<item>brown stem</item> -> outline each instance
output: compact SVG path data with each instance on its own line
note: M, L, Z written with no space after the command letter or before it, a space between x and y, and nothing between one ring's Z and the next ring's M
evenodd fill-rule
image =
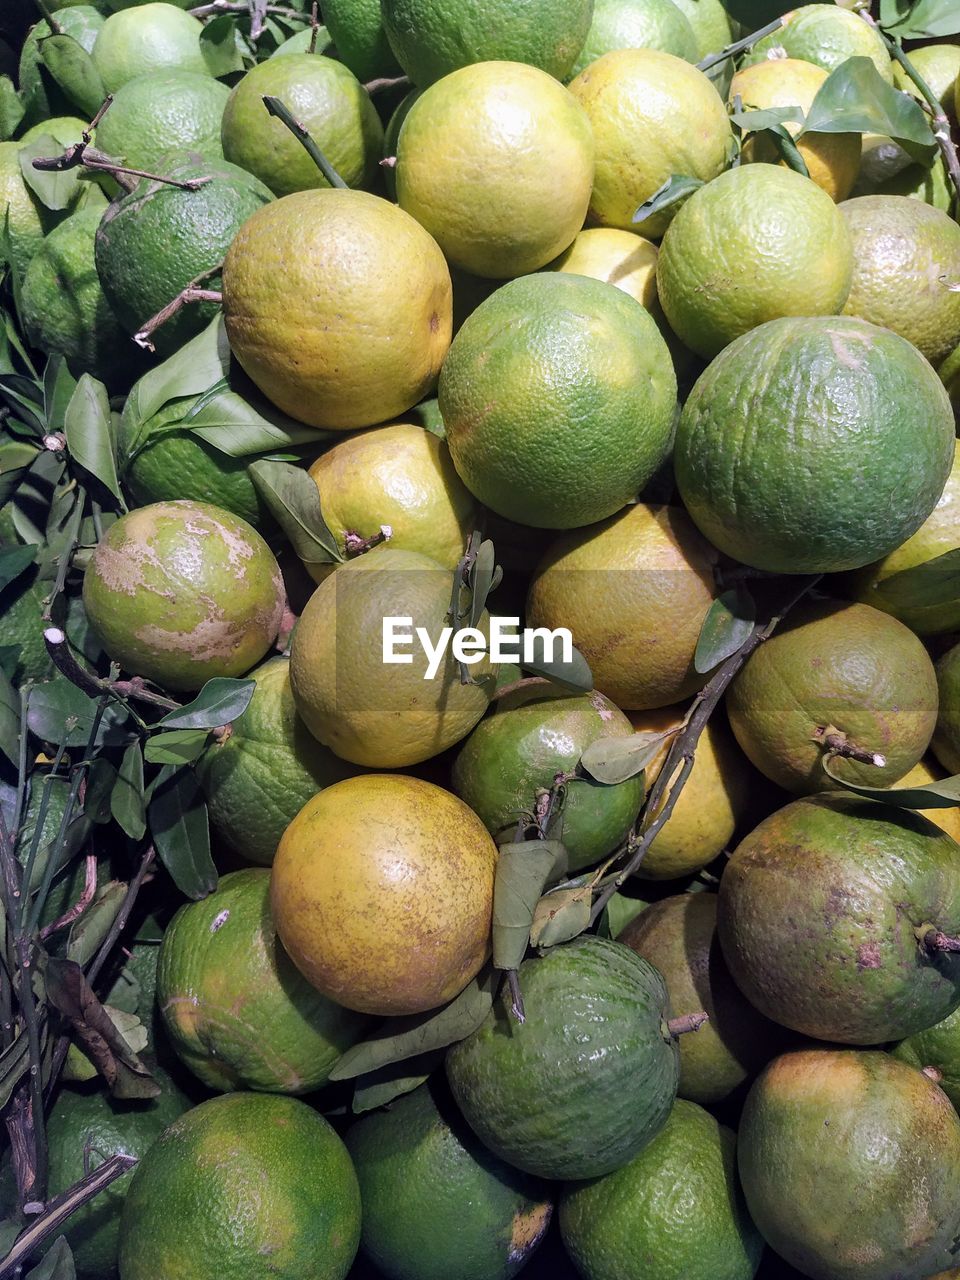
M521 990L519 984L517 972L513 970L507 970L506 976L511 998L511 1014L518 1023L523 1024L525 1020L525 1014Z
M411 86L411 82L408 76L402 75L397 77L379 77L365 83L364 87L370 96L395 88Z
M218 290L204 289L189 285L168 304L148 320L132 338L142 348L151 352L155 351L155 346L150 340L150 335L168 321L186 304L210 301L218 304L222 302L222 293Z
M116 1154L61 1195L52 1200L44 1213L17 1238L9 1252L0 1263L0 1280L10 1280L19 1274L22 1265L47 1237L59 1229L76 1210L137 1164L137 1157L125 1154Z
M133 698L169 711L179 709L180 704L146 688L142 677L135 676L128 680L110 681L97 676L82 666L70 646L64 632L58 627L48 627L44 632L44 643L51 660L60 672L91 697L100 697L108 693L121 699Z
M765 623L758 622L740 648L720 665L696 698L683 730L674 737L662 767L623 849L631 855L623 868L605 887L594 902L591 914L591 924L595 923L612 896L641 864L653 840L669 819L692 770L697 742L729 685L755 650L769 637L787 614L819 581L822 574L804 578L802 583ZM645 818L651 814L656 815L647 827L643 826ZM680 774L672 781L679 766Z
M43 927L40 931L40 939L44 940L56 932L71 924L82 915L93 899L97 885L97 869L98 861L96 855L87 855L85 862L85 884L79 899L57 920Z
M344 547L348 556L355 557L364 554L375 547L389 540L393 534L392 526L382 525L378 533L367 538L354 531L347 531L344 537Z
M318 36L319 26L319 7L318 0L313 0L311 8L311 35L308 52L315 55Z
M211 0L211 2L186 10L192 17L203 18L228 13L250 14L251 10L250 0ZM296 20L304 20L304 14L300 11L289 7L266 4L262 10L264 14ZM262 33L262 27L255 33L251 25L251 39L257 39Z
M946 934L932 925L922 926L918 933L920 943L927 951L946 952L955 953L960 952L960 938Z
M823 746L828 754L850 759L882 768L886 765L886 759L884 755L856 745L848 740L846 735L832 725L816 727L813 732L812 739Z
M671 1019L667 1022L667 1029L671 1037L675 1039L684 1034L698 1031L709 1019L709 1015L704 1011L679 1016Z

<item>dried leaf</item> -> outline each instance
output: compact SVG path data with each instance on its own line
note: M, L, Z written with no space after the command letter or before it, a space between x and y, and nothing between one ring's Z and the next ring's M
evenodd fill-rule
M66 957L84 967L93 959L109 932L123 904L128 887L125 882L113 880L103 885L97 892L92 903L78 920L70 927L65 951Z
M721 593L712 603L705 616L698 639L694 657L694 668L699 673L704 674L712 670L740 648L752 632L756 619L756 607L752 595L745 586L739 585Z
M547 881L565 871L567 856L563 843L553 840L534 840L501 845L495 877L493 914L493 963L498 970L516 970L526 954L536 907Z
M542 897L536 907L530 932L530 945L539 948L547 948L562 944L581 934L589 926L592 902L592 888L586 887L558 890Z
M822 767L829 777L842 789L886 805L913 810L949 808L960 806L960 775L954 775L936 782L910 787L877 788L848 782L838 775L828 754L822 758Z
M580 767L596 781L609 785L619 784L641 773L657 755L664 744L677 734L678 727L659 732L641 732L626 737L597 739L586 748L580 759Z

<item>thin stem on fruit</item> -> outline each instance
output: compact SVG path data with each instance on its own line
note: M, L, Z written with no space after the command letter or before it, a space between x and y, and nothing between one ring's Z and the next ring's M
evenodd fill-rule
M251 0L210 0L210 2L187 10L190 15L199 18L235 13L240 14L251 14ZM302 22L306 17L301 11L288 7L268 4L262 8L264 14ZM254 33L252 23L250 37L254 41L262 34L262 27Z
M199 288L192 283L187 286L170 302L145 322L139 331L133 335L133 341L143 349L151 352L155 351L155 346L150 339L152 334L172 318L185 305L202 302L222 303L223 296L221 290Z
M751 47L762 39L780 29L783 25L783 18L777 18L763 27L727 47L715 54L710 55L697 64L697 68L702 72L706 72L731 57Z
M924 948L929 951L956 953L960 951L960 938L946 934L932 924L922 926L917 931L919 941Z
M388 541L393 535L392 527L388 525L381 525L378 533L366 538L354 531L348 531L344 536L344 549L348 556L352 558L364 554L378 545Z
M516 970L506 970L506 977L511 998L511 1004L510 1011L515 1020L521 1025L525 1022L525 1014L523 1001Z
M319 29L319 7L318 0L312 0L310 20L311 30L311 34L308 52L315 55Z
M709 1019L709 1015L704 1011L679 1016L671 1019L667 1022L667 1029L671 1037L675 1039L684 1034L698 1031Z
M376 78L364 84L367 93L372 96L380 92L395 88L412 86L408 76L402 75L397 77L384 77Z
M823 747L827 756L835 756L853 760L880 768L886 766L886 757L882 754L856 745L848 740L846 735L831 725L826 726L818 726L813 730L812 739Z
M45 940L53 934L68 926L80 917L93 900L97 885L97 870L98 860L95 854L86 855L85 864L85 880L84 887L78 900L57 919L41 929L39 935L41 940Z

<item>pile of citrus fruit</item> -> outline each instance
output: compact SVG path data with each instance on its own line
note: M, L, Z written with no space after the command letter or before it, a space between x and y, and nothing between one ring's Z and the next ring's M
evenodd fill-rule
M960 5L948 0L789 5L778 0L173 0L11 0L0 27L0 1277L96 1280L570 1280L956 1280L960 1275L960 227Z

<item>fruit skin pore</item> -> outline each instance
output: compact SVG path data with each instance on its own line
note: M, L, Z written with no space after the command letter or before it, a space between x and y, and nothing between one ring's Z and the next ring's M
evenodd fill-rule
M736 849L720 879L718 929L724 957L738 986L760 1011L785 1026L815 1038L867 1046L903 1038L943 1020L960 1002L960 955L928 950L921 938L931 925L951 937L960 932L960 845L924 817L840 792L795 801L764 820Z

